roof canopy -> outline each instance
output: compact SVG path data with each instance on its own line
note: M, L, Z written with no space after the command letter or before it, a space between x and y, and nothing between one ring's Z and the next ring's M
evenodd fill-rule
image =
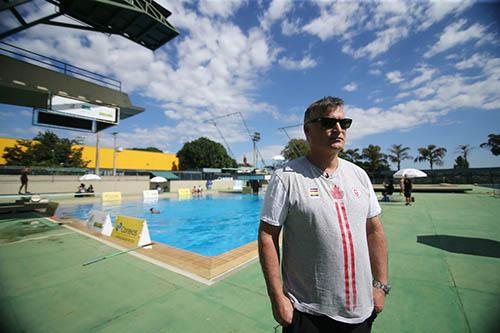
M34 0L19 0L17 1L6 1L0 5L0 12L8 10L11 12L13 19L18 21L19 25L0 34L0 40L38 24L42 24L100 32L120 35L154 51L177 36L179 32L166 20L172 13L152 0L46 0L57 6L57 10L49 15L27 22L28 18L22 16L22 11L18 11L15 7L23 5ZM82 24L54 21L63 14L77 20Z
M151 173L155 176L157 176L165 178L168 180L176 180L180 179L178 176L173 173L169 171L154 171Z

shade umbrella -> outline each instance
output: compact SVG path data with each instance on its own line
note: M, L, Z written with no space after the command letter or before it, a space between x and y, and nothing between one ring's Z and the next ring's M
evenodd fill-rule
M158 183L167 182L167 179L163 177L159 176L157 176L155 177L151 179L150 178L150 182L154 183Z
M420 170L412 168L406 168L398 171L392 176L395 178L404 178L402 177L411 178L418 178L427 177L427 174L424 172Z
M97 175L93 174L86 174L81 177L80 178L81 181L100 180L101 178L101 177Z
M285 159L286 158L281 155L276 155L272 157L273 160L278 161L284 161Z

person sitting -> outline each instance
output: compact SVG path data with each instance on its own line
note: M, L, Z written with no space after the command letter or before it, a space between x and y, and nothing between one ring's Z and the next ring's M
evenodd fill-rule
M77 193L84 193L86 192L85 185L86 184L81 183L76 192L75 197L82 197L85 195L79 194Z
M87 193L94 193L94 190L93 185L89 185L89 186L86 190Z
M393 180L391 179L387 180L384 180L384 189L382 193L383 195L382 201L385 202L389 202L390 200L390 194L391 196L394 192L394 187Z
M197 194L202 194L202 190L203 192L201 185L198 185L197 192Z
M155 209L152 207L150 209L151 214L160 214L160 211Z
M194 185L191 191L192 195L196 195L198 192L197 191L197 187L195 186Z

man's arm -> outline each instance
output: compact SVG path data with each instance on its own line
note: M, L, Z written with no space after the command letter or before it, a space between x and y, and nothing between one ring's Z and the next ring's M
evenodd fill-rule
M387 248L385 235L379 215L371 218L367 219L367 237L370 260L371 268L374 279L378 280L384 284L388 284L388 269ZM373 288L373 290L375 309L377 313L381 312L383 310L385 299L385 294L383 290L378 288Z
M269 297L271 301L273 313L275 320L283 326L287 326L292 323L293 315L293 306L289 298L284 294L281 280L280 269L279 236L282 227L273 226L265 222L261 221L259 229L258 238L259 257L266 284Z

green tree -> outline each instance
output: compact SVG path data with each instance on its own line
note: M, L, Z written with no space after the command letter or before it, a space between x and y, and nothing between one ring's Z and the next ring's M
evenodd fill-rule
M285 147L281 152L281 156L282 154L284 156L286 160L292 160L297 158L303 156L307 155L310 149L309 144L306 140L302 139L291 139Z
M359 148L356 148L352 149L343 150L339 153L339 157L349 161L353 163L358 164L361 160L362 158L359 152Z
M447 151L444 147L438 147L432 144L425 147L418 148L419 155L413 161L418 162L429 161L431 171L434 165L442 165L443 163L442 159L445 155Z
M177 152L177 156L179 159L181 170L196 169L207 167L208 168L238 167L236 161L229 156L224 146L205 137L201 137L193 141L185 143L182 148L182 149Z
M389 169L388 163L386 158L387 158L386 154L381 152L381 147L377 145L371 145L371 143L368 147L363 149L361 156L365 163L363 164L367 171L373 172L377 172Z
M466 165L465 169L466 168L470 167L469 166L468 156L473 147L467 144L463 145L459 145L457 149L461 154L461 156L464 161L463 165ZM457 162L458 158L454 161Z
M491 153L496 156L500 155L500 134L489 134L488 137L488 141L480 145L481 148L485 148L490 149Z
M151 147L141 148L133 147L135 148L127 148L128 150L145 151L152 152L156 152L163 153L163 151L155 147Z
M394 163L397 163L397 170L398 170L402 169L400 165L402 160L408 159L412 159L412 157L407 152L411 149L408 147L403 147L400 143L399 145L393 144L389 150L389 154L387 156L390 161Z
M84 161L82 158L83 147L79 148L73 146L82 143L78 140L74 139L60 138L54 133L50 131L40 132L36 135L33 140L18 140L15 146L5 148L3 156L6 161L6 165L40 166L51 167L85 167L89 161Z
M469 164L467 160L462 156L458 156L455 160L454 168L457 169L465 169L469 168Z

